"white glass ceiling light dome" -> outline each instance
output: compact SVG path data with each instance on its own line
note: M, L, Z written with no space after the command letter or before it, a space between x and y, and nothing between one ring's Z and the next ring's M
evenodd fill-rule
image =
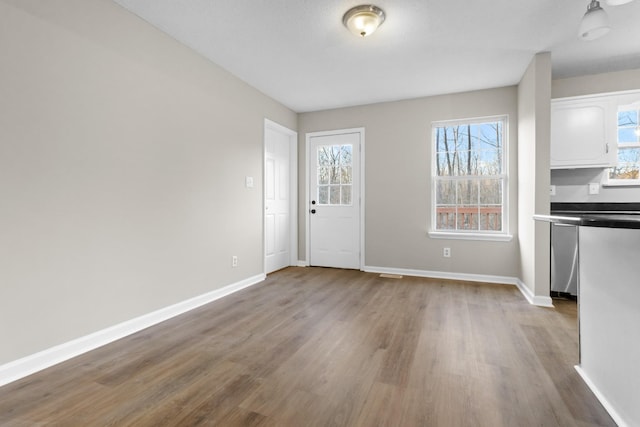
M599 0L591 0L586 12L579 26L579 37L584 40L594 40L604 35L610 31L610 28L608 24L608 17L605 11L600 6Z
M385 21L385 14L383 10L376 6L372 5L360 5L348 10L343 17L343 24L354 34L361 37L365 37L370 35Z

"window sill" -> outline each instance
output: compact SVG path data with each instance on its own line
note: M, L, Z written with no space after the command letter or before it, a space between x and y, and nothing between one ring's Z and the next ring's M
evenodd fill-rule
M603 188L604 187L640 187L640 180L610 180L602 183Z
M430 238L439 239L467 240L494 241L500 241L507 242L512 240L513 236L510 234L500 234L478 233L447 232L437 231L429 231L428 234Z

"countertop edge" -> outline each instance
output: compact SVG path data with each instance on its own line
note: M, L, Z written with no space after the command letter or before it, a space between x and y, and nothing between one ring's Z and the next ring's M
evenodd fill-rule
M594 215L588 214L584 215L576 214L576 216L558 215L534 214L533 219L537 221L543 221L561 225L574 226L602 227L609 228L640 229L640 215Z
M533 220L548 222L553 223L557 223L571 225L580 225L581 221L581 218L576 216L570 216L548 215L537 214L533 215Z

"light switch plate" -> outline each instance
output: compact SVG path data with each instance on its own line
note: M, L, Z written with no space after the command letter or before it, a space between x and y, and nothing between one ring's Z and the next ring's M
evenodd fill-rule
M245 181L245 186L248 188L253 188L254 186L254 184L253 177L250 176L246 176Z
M598 183L589 183L589 194L592 195L599 194L600 184Z
M551 196L555 196L556 194L556 186L554 185L550 185L550 194Z

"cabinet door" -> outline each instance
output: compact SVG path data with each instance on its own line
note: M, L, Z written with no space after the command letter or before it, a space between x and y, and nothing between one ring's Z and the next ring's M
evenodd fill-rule
M553 101L551 108L551 168L607 167L615 163L615 120L616 113L613 102L609 99L591 99L589 100L571 100Z

